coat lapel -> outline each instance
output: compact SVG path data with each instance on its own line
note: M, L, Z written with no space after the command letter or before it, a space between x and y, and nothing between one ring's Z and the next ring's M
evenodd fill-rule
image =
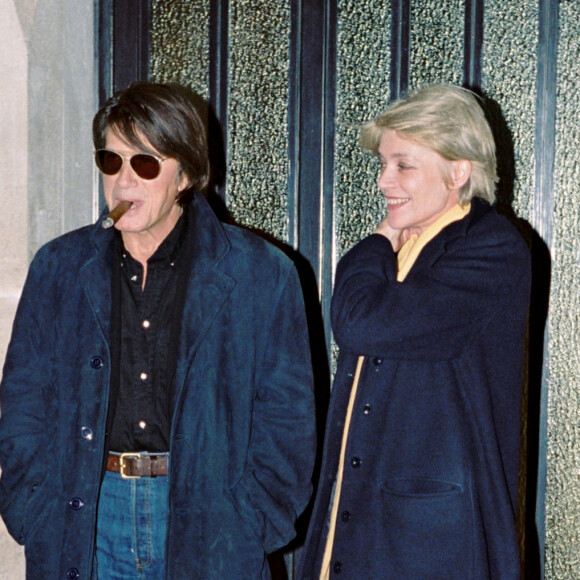
M178 357L175 379L175 393L178 397L189 368L200 345L220 310L223 306L235 285L235 281L225 270L230 250L230 243L221 224L207 203L200 195L196 195L191 204L190 231L187 242L184 248L188 253L190 261L180 333Z
M94 228L91 239L93 249L93 253L80 268L80 283L85 293L98 324L106 340L110 342L111 320L111 280L112 262L114 254L114 233L110 230L101 229L99 220Z
M419 255L411 271L415 273L434 264L447 250L447 246L452 240L465 236L470 226L484 214L491 210L488 203L478 197L474 197L471 202L471 207L470 211L463 219L453 222L447 226L426 245Z

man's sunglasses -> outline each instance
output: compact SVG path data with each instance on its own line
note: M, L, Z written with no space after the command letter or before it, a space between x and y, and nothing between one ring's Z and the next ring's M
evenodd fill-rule
M100 149L95 152L95 161L98 168L104 175L115 175L120 171L123 165L125 158L128 158L132 168L139 177L146 180L151 180L157 178L161 171L161 165L164 159L151 154L143 153L139 153L125 156L107 149Z

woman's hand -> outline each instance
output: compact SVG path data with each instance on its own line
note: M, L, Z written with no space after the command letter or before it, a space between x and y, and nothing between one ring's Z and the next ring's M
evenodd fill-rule
M390 240L394 252L398 252L402 245L407 241L408 241L413 234L418 234L421 232L416 228L406 228L399 230L390 226L388 222L388 217L385 217L376 229L374 233L382 235Z

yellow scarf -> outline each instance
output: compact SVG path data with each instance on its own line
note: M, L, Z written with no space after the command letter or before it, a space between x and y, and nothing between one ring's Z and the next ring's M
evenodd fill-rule
M463 219L470 211L470 204L463 206L456 204L422 232L419 236L415 234L408 240L403 245L399 250L397 257L398 268L397 281L402 282L408 274L423 248L430 241L448 225L456 221Z

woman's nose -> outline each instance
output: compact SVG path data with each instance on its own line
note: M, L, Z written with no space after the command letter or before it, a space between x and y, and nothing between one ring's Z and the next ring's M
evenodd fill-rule
M384 166L380 170L377 182L380 189L388 186L388 185L392 184L393 180L393 173L388 167Z

